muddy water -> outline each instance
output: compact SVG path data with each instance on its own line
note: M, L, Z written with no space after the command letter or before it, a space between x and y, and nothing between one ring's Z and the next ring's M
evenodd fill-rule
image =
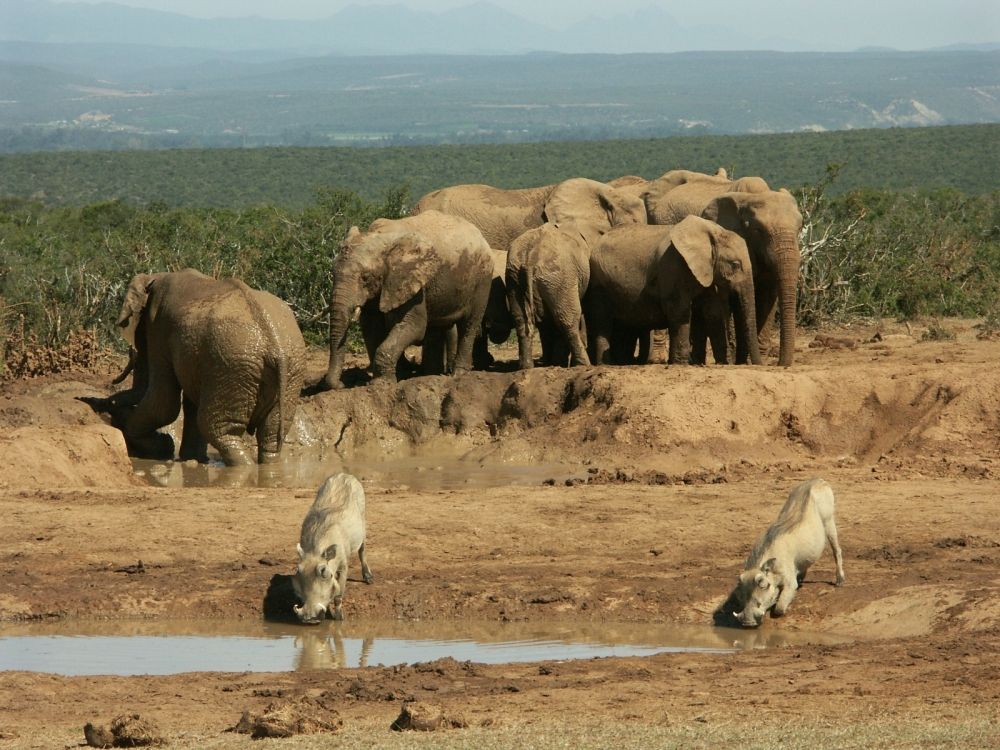
M360 458L347 461L338 458L296 458L265 466L228 467L217 460L204 465L193 462L161 462L133 459L132 463L137 474L153 485L175 487L280 487L315 488L330 474L345 471L359 477L364 484L426 492L447 489L479 489L515 485L537 485L550 478L560 483L570 478L583 478L587 474L582 468L556 464L522 465L494 461L486 462L450 457L424 456L386 460Z
M263 622L163 621L72 622L0 627L0 670L23 670L71 675L113 674L117 675L182 673L191 671L266 672L403 664L433 660L444 657L488 663L561 660L617 656L642 656L665 652L700 651L724 654L739 649L845 642L849 639L766 627L755 630L650 625L533 623L529 624L332 621L313 627Z

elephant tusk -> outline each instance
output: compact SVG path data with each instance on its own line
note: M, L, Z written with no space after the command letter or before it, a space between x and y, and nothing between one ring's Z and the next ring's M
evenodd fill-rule
M351 318L351 323L355 323L359 320L361 312L361 307L357 305L352 313Z

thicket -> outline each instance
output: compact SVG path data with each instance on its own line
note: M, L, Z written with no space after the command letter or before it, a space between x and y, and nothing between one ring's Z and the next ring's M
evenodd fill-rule
M39 199L48 205L83 205L116 199L142 206L162 201L174 206L243 208L263 203L301 209L313 203L316 190L334 186L354 191L371 202L405 182L415 197L444 186L461 183L484 183L507 188L549 184L580 175L605 181L629 173L653 179L673 167L713 172L721 165L737 175L760 175L773 185L796 189L816 183L830 162L842 165L837 180L828 189L836 194L866 187L896 191L949 186L970 194L995 191L1000 167L1000 124L734 136L704 136L594 141L555 141L543 143L366 148L281 148L39 153L0 156L0 195Z
M378 216L395 217L406 214L410 198L404 187L395 187L373 202L349 191L321 190L309 206L297 210L268 205L244 209L216 208L170 208L159 203L141 207L114 200L77 208L47 207L36 201L9 199L0 202L0 345L6 333L54 348L87 330L99 343L123 346L113 327L127 283L135 273L193 267L215 276L235 275L288 301L309 340L319 343L324 339L332 257L351 224L364 228ZM863 189L836 196L829 188L836 183L838 168L833 166L824 180L798 193L805 219L799 321L804 326L861 318L911 318L921 316L984 316L1000 326L1000 191L972 196L950 189L897 192Z

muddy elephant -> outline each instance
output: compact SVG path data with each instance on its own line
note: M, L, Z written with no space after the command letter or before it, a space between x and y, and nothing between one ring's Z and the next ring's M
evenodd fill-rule
M212 444L227 465L253 464L254 460L243 445L246 433L257 437L257 463L277 461L285 438L291 428L304 377L305 345L294 315L286 303L265 291L254 290L236 278L215 279L190 268L179 272L136 275L129 284L117 324L135 350L133 395L134 403L119 417L127 442L147 440L156 430L175 421L183 403L184 420L179 459L207 460L207 444Z
M406 347L424 340L426 354L437 371L441 371L448 328L458 327L454 369L457 374L471 369L473 344L480 329L489 298L494 265L489 246L477 228L466 220L430 209L417 215L394 220L378 219L363 233L352 226L334 262L330 314L330 359L321 386L339 388L348 328L356 313L359 317L375 378L396 381L396 366Z
M753 363L760 363L760 354L757 346L753 280L747 246L740 236L700 217L688 217L673 227L638 225L617 227L604 235L592 250L590 284L584 301L592 363L605 363L616 325L629 330L667 328L669 335L669 363L687 363L692 302L705 295L738 296Z
M729 185L701 180L678 186L654 200L647 196L647 211L652 223L673 224L688 215L699 215L741 235L746 242L750 252L756 292L756 315L760 348L768 345L775 312L780 308L781 316L779 365L790 366L794 360L796 303L800 258L799 235L802 225L802 218L794 197L786 190L771 191L761 178L744 178Z

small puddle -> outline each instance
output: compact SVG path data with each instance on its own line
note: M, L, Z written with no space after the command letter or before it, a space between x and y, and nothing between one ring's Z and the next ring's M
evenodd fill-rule
M395 621L389 622L330 622L314 627L259 621L137 621L101 622L70 621L47 624L7 625L0 627L0 670L20 670L71 675L154 675L202 671L233 672L272 672L404 664L429 661L445 657L488 664L651 655L666 652L702 652L722 654L744 649L843 643L852 639L765 627L754 630L708 627L622 624L456 623Z
M343 461L338 457L325 460L313 458L291 458L272 465L229 467L216 460L204 465L193 462L168 462L132 459L134 471L152 485L177 488L192 487L277 487L316 488L330 475L342 471L354 474L366 485L426 492L453 489L483 489L515 485L538 485L548 479L553 479L560 483L572 477L586 478L586 469L559 464L541 464L525 465L492 461L484 462L451 457L430 456L400 458L388 460L357 460Z

